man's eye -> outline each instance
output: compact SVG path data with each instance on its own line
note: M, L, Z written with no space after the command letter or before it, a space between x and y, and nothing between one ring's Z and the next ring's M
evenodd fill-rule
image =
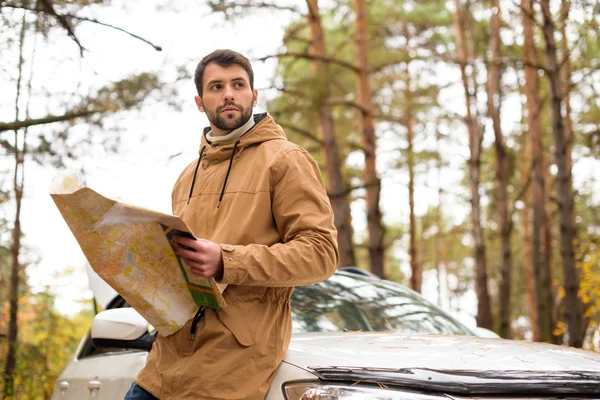
M235 82L234 85L234 87L239 88L243 88L245 85L241 82Z
M216 84L212 86L211 89L216 90L220 90L222 87L222 85L218 84Z

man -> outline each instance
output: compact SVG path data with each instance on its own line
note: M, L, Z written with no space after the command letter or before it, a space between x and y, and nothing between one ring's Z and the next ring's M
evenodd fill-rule
M228 306L220 310L202 309L176 333L167 337L158 336L144 368L138 375L125 399L263 399L269 389L274 371L285 356L291 336L290 297L294 286L305 285L325 280L334 273L338 263L337 243L331 207L317 165L308 152L287 140L281 127L267 114L251 114L259 95L253 84L253 71L249 61L241 54L228 50L218 50L203 58L196 69L195 80L198 94L195 98L198 109L206 114L210 122L201 139L199 158L185 169L175 184L172 195L173 213L182 218L199 240L177 237L177 250L195 275L214 278L220 283L228 285L223 294Z

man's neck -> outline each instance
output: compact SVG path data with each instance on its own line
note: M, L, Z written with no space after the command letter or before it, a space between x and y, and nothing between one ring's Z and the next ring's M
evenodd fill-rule
M211 123L211 131L209 131L207 135L207 139L212 142L225 143L231 142L236 140L244 134L253 127L255 123L253 114L251 115L247 122L238 128L231 131L223 131L213 127Z

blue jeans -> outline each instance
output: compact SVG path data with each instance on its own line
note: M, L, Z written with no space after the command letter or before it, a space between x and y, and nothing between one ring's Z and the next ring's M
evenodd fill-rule
M138 385L134 381L126 394L124 400L158 400L158 398L154 396L150 393Z

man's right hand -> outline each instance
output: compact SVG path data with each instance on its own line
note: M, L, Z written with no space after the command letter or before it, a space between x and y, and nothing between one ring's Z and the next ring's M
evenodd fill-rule
M177 235L172 238L178 254L189 267L193 275L205 277L212 277L218 279L222 278L223 274L223 263L220 245L216 243L203 239L193 239Z

